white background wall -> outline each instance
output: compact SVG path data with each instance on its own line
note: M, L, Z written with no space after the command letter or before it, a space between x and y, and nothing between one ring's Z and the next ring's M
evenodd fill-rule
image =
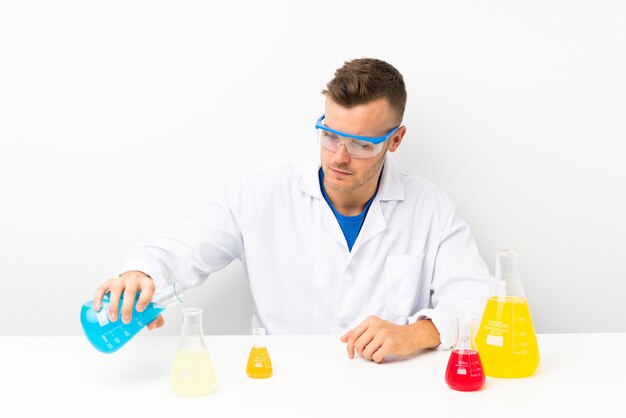
M482 254L493 272L496 249L510 247L523 251L524 282L537 332L581 332L626 331L623 297L626 293L626 76L626 5L620 1L317 1L313 2L111 1L5 1L0 8L0 335L79 335L79 306L92 295L99 283L116 272L124 252L154 232L165 230L217 196L226 186L254 171L307 159L319 152L312 125L324 109L320 91L346 59L368 56L388 60L404 74L409 98L405 120L409 132L394 159L398 169L430 178L452 196L462 217L470 224ZM248 333L251 302L239 262L235 262L187 295L187 305L203 306L207 333ZM179 315L175 308L167 313L164 334L178 334Z

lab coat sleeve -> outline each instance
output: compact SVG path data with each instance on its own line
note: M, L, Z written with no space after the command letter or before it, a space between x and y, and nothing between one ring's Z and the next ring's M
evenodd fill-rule
M472 237L469 226L455 214L454 204L437 249L431 285L432 303L433 309L423 309L419 311L409 319L410 323L426 318L431 319L440 334L440 344L436 349L449 349L454 345L456 334L456 318L473 318L477 328L481 319L485 304L493 283L493 279L486 265L479 254L478 249Z
M146 242L133 248L125 257L119 270L120 274L132 270L139 270L150 276L154 281L157 289L175 282L185 289L200 285L210 274L223 268L236 258L241 258L244 251L243 240L241 232L245 206L245 187L241 185L230 190L214 202L200 209L193 218L181 222L168 232L154 235Z

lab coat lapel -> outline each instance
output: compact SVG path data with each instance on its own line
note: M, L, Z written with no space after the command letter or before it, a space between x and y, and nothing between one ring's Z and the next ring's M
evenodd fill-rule
M340 226L334 214L325 199L321 199L321 224L323 231L340 244L347 249L348 248L345 236L344 236Z
M404 188L398 174L395 171L389 158L386 159L378 192L374 200L371 205L359 234L352 249L353 255L357 250L371 239L386 230L387 226L383 211L383 205L388 204L389 201L404 200L405 196Z
M347 244L340 226L334 214L322 195L319 182L318 172L321 165L318 159L305 166L300 173L299 184L302 191L318 200L320 211L320 220L321 228L328 236L347 249Z
M384 218L379 198L375 198L370 207L358 236L353 246L351 253L354 254L368 241L383 231L387 228L387 224Z

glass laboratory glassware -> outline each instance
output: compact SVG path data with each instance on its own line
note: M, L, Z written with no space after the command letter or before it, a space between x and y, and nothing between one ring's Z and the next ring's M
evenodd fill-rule
M481 389L485 382L485 377L480 357L475 344L474 335L474 319L457 319L457 338L449 359L445 378L446 382L450 388L461 391L475 391Z
M123 294L119 304L118 321L114 322L109 321L108 313L110 301L108 292L103 298L100 310L96 312L93 308L93 300L88 301L83 304L81 311L81 323L86 337L95 348L104 353L113 353L122 347L142 329L156 318L163 310L172 305L183 302L183 293L179 285L173 284L155 292L151 301L143 311L139 312L133 307L131 323L125 324L121 321ZM138 291L135 300L135 306L139 296Z
M269 378L272 374L273 370L271 361L265 342L265 328L255 328L252 330L253 338L253 345L248 360L246 370L249 377L261 379L264 378Z
M170 379L170 387L174 395L192 397L211 395L217 388L217 380L209 352L207 348L202 329L202 308L186 308L182 311L182 325L178 348L171 368Z
M526 377L532 375L537 368L540 360L536 336L527 301L522 285L520 275L519 252L512 250L502 250L498 252L496 263L496 279L492 293L486 304L481 323L477 333L476 342L483 364L486 376L510 378Z

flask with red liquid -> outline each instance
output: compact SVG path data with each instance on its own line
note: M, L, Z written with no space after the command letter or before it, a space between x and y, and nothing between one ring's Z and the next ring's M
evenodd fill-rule
M485 376L474 338L474 319L457 319L457 337L455 345L451 353L448 364L445 378L446 382L450 388L461 391L475 391L481 389L485 382Z

